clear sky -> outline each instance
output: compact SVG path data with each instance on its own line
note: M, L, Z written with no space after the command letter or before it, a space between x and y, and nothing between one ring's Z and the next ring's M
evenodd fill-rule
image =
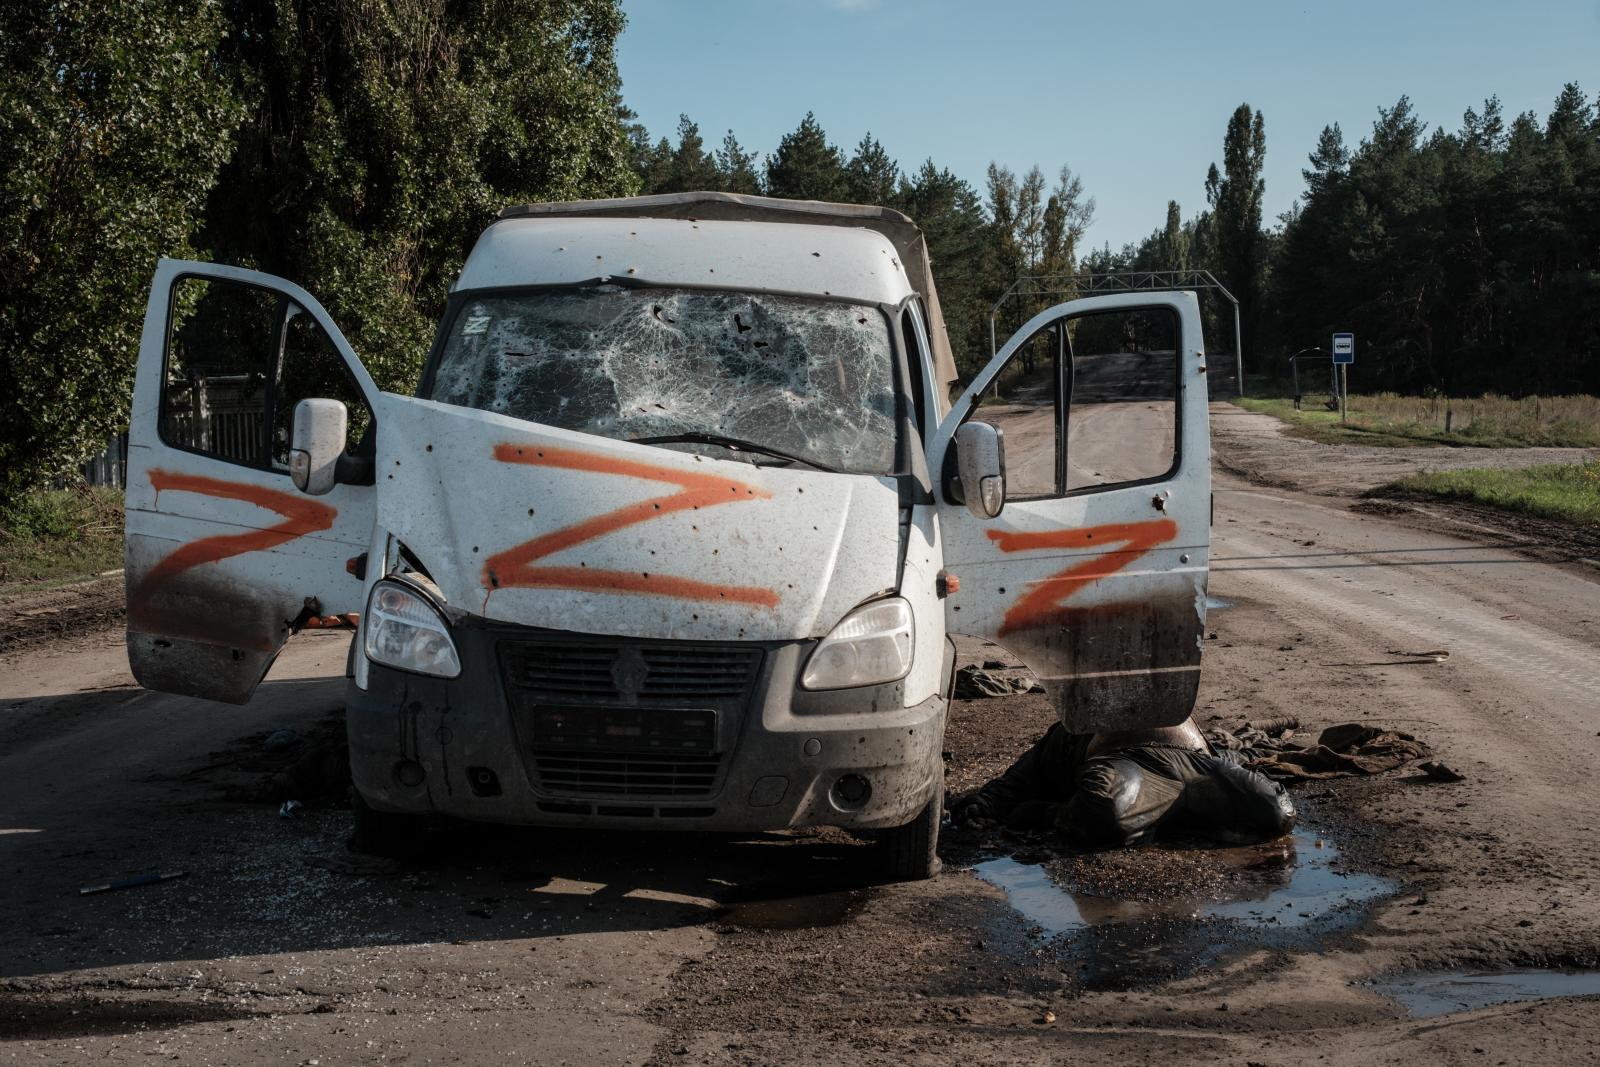
M1136 241L1162 223L1167 200L1178 199L1186 218L1204 204L1204 172L1217 161L1228 115L1241 101L1263 110L1266 127L1266 217L1284 212L1302 190L1301 168L1323 125L1338 121L1351 146L1369 131L1378 109L1408 93L1423 120L1455 130L1465 109L1497 93L1508 117L1526 109L1544 116L1564 83L1577 80L1591 100L1600 92L1600 0L1229 2L990 0L623 0L629 23L618 47L624 97L655 137L674 134L680 111L698 122L710 147L731 127L747 149L769 152L809 109L847 154L869 129L906 170L929 157L981 189L991 159L1020 172L1037 162L1050 177L1065 162L1079 174L1098 205L1089 243Z

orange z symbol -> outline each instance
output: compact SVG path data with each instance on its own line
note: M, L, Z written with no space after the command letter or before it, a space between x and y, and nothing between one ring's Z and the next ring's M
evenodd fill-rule
M1004 617L1000 635L1064 620L1073 611L1063 603L1087 585L1121 571L1152 549L1174 538L1178 532L1178 525L1170 518L1136 523L1118 523L1080 529L1030 532L987 531L1002 552L1089 547L1107 543L1125 546L1078 563L1039 582L1013 605Z
M161 560L141 580L140 589L201 564L216 562L244 553L269 549L306 535L331 528L337 515L336 508L297 495L247 484L229 482L206 477L153 469L148 474L157 495L164 491L187 492L210 497L244 501L283 516L285 521L273 526L240 534L207 537L184 545Z
M664 575L604 570L579 566L531 566L537 560L616 531L685 510L772 497L770 492L717 476L667 468L628 460L603 457L565 448L539 448L500 444L493 451L497 461L629 477L677 485L680 491L625 506L551 532L488 558L483 571L485 588L492 590L511 587L550 588L664 596L703 601L725 600L771 608L780 600L776 591L754 587L729 586Z

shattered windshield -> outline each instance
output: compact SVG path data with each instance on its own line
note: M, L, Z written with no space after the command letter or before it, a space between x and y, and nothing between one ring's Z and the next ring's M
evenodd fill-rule
M877 308L800 297L703 290L599 286L469 298L455 318L434 375L430 399L586 433L631 440L708 435L754 446L740 450L704 441L672 445L716 456L767 462L786 455L828 469L882 475L894 471L896 402L888 325Z

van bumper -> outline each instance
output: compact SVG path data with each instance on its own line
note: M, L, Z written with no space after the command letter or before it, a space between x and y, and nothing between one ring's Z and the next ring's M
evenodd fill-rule
M549 826L749 831L828 825L868 831L905 825L919 814L938 789L948 700L939 693L906 707L901 684L817 693L799 690L795 682L815 642L718 646L740 652L757 649L760 661L741 706L718 711L716 750L684 761L681 780L654 755L637 781L630 770L642 765L626 752L550 750L531 724L533 711L503 653L531 634L548 646L572 643L575 659L625 647L682 649L691 643L633 641L485 627L455 629L464 672L456 679L429 678L369 663L367 689L348 682L347 720L354 785L370 807L380 811L440 814L477 821ZM557 769L598 765L604 772L584 778Z

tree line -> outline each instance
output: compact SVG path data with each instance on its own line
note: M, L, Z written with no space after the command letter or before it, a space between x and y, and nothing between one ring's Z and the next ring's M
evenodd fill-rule
M1261 113L1241 104L1226 128L1223 170L1206 177L1207 208L1185 222L1176 203L1169 204L1165 226L1116 252L1104 247L1086 257L1086 268L1102 270L1154 269L1176 265L1209 267L1241 298L1246 358L1256 372L1282 375L1287 357L1303 347L1328 348L1331 332L1348 329L1358 335L1355 380L1364 389L1466 396L1492 391L1514 396L1600 392L1600 100L1591 104L1577 84L1567 84L1543 120L1530 110L1507 120L1495 96L1465 112L1458 130L1429 129L1406 96L1380 111L1370 131L1352 148L1337 123L1324 128L1308 157L1301 198L1274 225L1263 226L1260 207L1264 132Z

